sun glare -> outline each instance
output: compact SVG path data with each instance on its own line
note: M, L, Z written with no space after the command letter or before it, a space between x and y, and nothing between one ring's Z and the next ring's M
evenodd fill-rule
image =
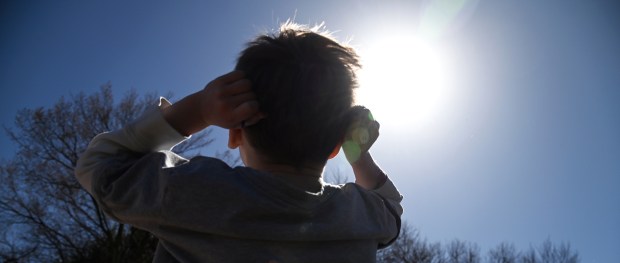
M357 92L357 103L369 107L377 120L381 123L383 128L394 128L402 130L422 129L431 125L439 112L445 107L450 85L451 75L447 62L440 52L431 45L415 38L398 37L371 44L360 50L363 66L359 73L359 79L360 87Z

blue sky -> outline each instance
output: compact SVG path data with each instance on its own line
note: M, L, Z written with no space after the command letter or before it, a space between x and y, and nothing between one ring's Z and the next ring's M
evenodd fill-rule
M409 67L425 63L414 58L398 65L408 76L376 76L375 84L392 77L389 87L361 86L376 97L363 102L375 107L382 126L381 137L371 152L404 194L405 219L432 241L448 241L455 238L476 242L485 250L503 241L511 242L523 249L549 238L554 242L569 241L580 253L583 262L612 262L620 257L620 68L620 6L612 1L366 1L353 1L251 1L220 4L187 0L183 4L161 1L4 1L0 9L0 84L2 88L0 122L9 127L18 109L52 105L60 96L97 91L100 85L110 81L117 96L132 88L140 92L173 93L179 98L201 88L211 79L232 69L236 57L246 41L292 17L299 23L325 23L338 39L347 40L361 51L362 59L390 50L407 58L405 51L376 43L404 36L425 36L429 45L450 65L439 72L449 83L427 121L412 123L420 102L408 90L419 76ZM2 133L2 158L9 158L16 148ZM341 156L330 164L330 170L346 167ZM225 139L220 129L214 149L223 149Z

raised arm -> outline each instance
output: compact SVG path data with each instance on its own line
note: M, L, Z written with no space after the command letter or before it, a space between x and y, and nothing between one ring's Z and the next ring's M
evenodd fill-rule
M384 184L387 179L387 176L375 162L369 152L364 152L357 161L351 164L355 175L356 180L355 183L369 190L373 190L378 188Z
M233 128L245 125L250 125L254 122L258 121L258 111L259 107L254 94L251 89L251 83L244 76L243 72L239 71L234 71L217 78L211 82L202 90L188 96L169 107L163 110L165 120L182 135L188 136L201 130L211 125L216 125L225 128Z
M357 106L352 109L352 121L344 140L342 147L346 157L352 167L356 179L355 183L368 190L372 190L386 199L399 215L403 212L401 204L402 197L388 177L376 163L370 154L369 149L377 139L379 135L379 123L373 118L371 112L366 108L361 106Z
M379 135L379 124L372 116L371 112L366 108L362 106L356 106L351 109L351 123L347 131L342 147L347 159L352 166L356 179L355 183L369 190L373 190L383 185L387 178L385 174L374 161L372 157L368 151L377 139Z
M78 161L75 170L76 177L80 183L97 201L103 210L118 221L128 223L146 229L153 227L162 219L160 206L164 201L166 187L161 185L167 184L171 177L167 176L168 168L188 161L169 151L173 146L185 140L188 136L205 128L210 125L217 125L223 127L233 127L256 120L252 118L258 110L258 106L251 91L249 82L243 79L243 72L235 71L218 78L208 84L205 89L190 95L173 105L161 98L159 107L151 109L119 130L100 134L93 139Z

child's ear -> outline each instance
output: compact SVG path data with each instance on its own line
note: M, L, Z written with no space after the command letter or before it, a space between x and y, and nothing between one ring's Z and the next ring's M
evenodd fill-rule
M328 159L331 159L337 156L342 145L342 143L338 143L340 144L337 144L333 151L329 156Z
M239 147L242 143L242 130L237 128L232 128L234 129L229 129L229 134L228 147L231 149L235 149Z

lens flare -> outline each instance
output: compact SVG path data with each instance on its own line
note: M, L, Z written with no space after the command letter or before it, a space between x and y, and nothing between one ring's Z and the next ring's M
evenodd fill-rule
M418 28L421 36L428 39L434 39L439 37L449 31L455 30L467 21L477 6L478 0L432 0L427 2L422 11L420 16Z

